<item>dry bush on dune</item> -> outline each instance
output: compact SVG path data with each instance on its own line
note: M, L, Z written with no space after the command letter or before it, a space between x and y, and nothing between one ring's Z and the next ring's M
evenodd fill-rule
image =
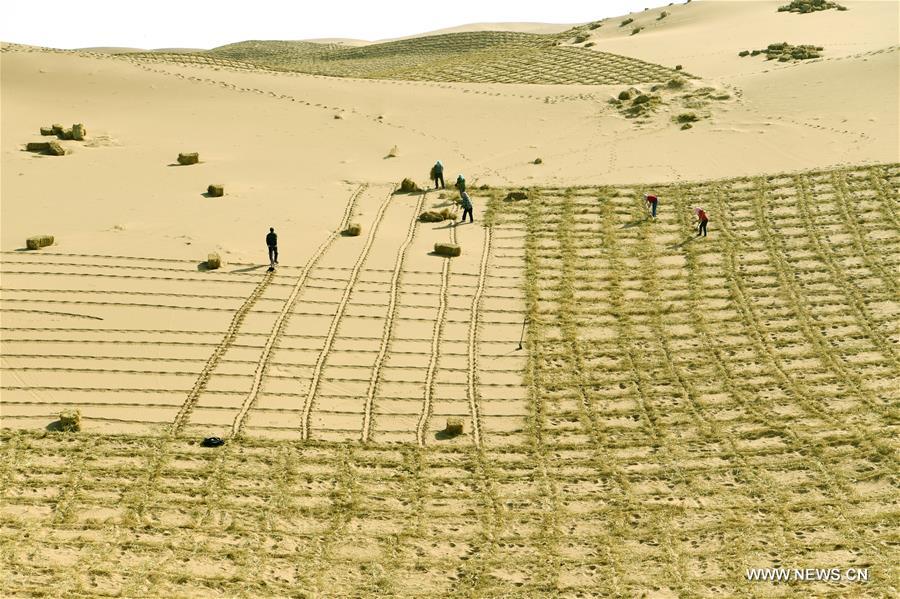
M350 223L344 232L345 235L353 237L361 235L362 228L360 223Z
M212 270L220 268L222 264L221 256L217 253L213 252L208 254L208 257L206 263L206 268Z
M830 0L792 0L789 4L781 6L776 10L779 12L790 12L803 14L808 13L833 9L840 11L847 11L846 7Z
M680 123L688 123L697 122L700 118L697 114L693 113L682 113L674 117L675 122Z
M645 28L641 27L634 27L636 28L632 29L631 35L635 35L639 33Z
M635 20L632 18L627 18L621 22L619 27L624 27L632 23Z
M542 158L538 157L539 158L535 158L532 162L533 164L538 165L543 164L543 162Z
M824 47L812 45L792 45L786 42L769 44L766 49L755 50L750 53L753 56L764 53L767 60L777 60L781 62L805 60L820 58ZM746 56L742 52L740 56Z

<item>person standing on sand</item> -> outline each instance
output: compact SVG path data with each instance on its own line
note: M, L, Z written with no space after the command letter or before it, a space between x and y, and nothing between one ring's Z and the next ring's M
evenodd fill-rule
M471 202L470 198L466 192L462 190L461 195L461 201L460 203L463 208L462 219L461 217L460 223L464 222L467 214L468 214L470 223L474 223L473 214L473 206Z
M445 188L443 173L443 165L439 159L432 168L431 173L431 177L435 185L435 189L438 189L438 182L440 182L440 188L443 189Z
M705 211L701 207L697 207L693 210L698 220L698 232L697 237L701 236L706 237L707 235L707 231L708 217Z
M269 232L266 236L266 244L268 248L268 252L270 263L270 270L274 270L275 265L278 263L277 235L274 231L274 228L270 228Z
M461 194L466 191L466 181L463 175L459 174L456 181L456 186Z
M650 211L651 216L654 220L656 218L658 201L658 196L651 194L645 194L645 201Z

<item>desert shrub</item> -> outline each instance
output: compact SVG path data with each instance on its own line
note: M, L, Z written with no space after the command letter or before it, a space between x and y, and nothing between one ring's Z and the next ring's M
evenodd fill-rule
M675 70L677 71L681 71L682 69L682 65L678 64L680 65L675 65Z
M359 223L350 223L343 233L347 236L358 236L361 234L362 228Z
M389 151L387 155L387 157L391 158L399 156L399 149L397 146L393 146Z
M538 157L533 160L533 164L538 165L542 164L543 162L542 158Z
M573 43L578 44L582 43L588 40L590 36L586 35L580 35L576 36Z
M52 127L40 127L40 134L43 136L50 136L54 135L54 133Z
M404 193L410 193L422 191L420 187L412 180L408 178L404 178L401 183L399 190L399 192Z
M222 197L224 194L224 184L212 184L208 186L207 195L211 197Z
M221 258L218 253L213 252L208 254L208 257L206 263L206 267L211 270L220 268L222 264Z
M632 30L631 35L635 35L642 31L643 27L636 27Z
M648 103L650 100L650 96L646 94L640 94L632 100L632 105L638 105Z
M690 113L681 113L675 117L676 122L682 124L695 122L699 120L698 114L688 112Z
M177 160L178 164L183 165L188 165L197 164L199 161L199 154L195 152L191 153L179 153Z
M622 90L618 95L618 99L622 101L627 101L631 99L631 93L627 90Z
M504 200L505 201L513 201L524 200L528 198L527 192L523 191L513 191L508 193Z
M66 154L66 150L56 141L52 141L48 143L48 147L46 151L47 154L55 156L62 156Z
M667 17L670 14L666 11L662 11L657 19L657 20L661 20Z
M745 50L744 51L740 51L738 55L741 57L745 57L749 55L751 51Z
M634 19L632 18L627 18L621 22L620 27L624 27L628 25L634 21Z
M750 54L752 58L753 57L754 57L761 53L761 50L752 50Z
M586 48L587 48L595 46L595 42L589 42L583 46L585 47Z
M681 130L685 130L693 128L691 123L684 123L680 128Z
M588 25L588 29L593 30L600 28L603 24L600 22L594 22L589 24Z
M809 59L820 58L820 53L825 49L821 46L807 45L799 45L795 46L785 42L769 44L766 49L755 51L757 54L765 52L767 60L772 60L776 59L782 62L793 60L805 60Z
M667 82L666 86L670 89L681 89L685 87L686 83L685 79L681 77L674 77Z
M781 6L776 10L779 12L790 12L804 14L819 11L834 9L841 11L847 10L846 7L830 0L792 0L789 4Z

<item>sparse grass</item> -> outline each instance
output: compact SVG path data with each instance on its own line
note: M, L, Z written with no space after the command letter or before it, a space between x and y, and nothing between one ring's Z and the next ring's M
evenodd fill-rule
M227 45L200 53L179 54L144 52L120 55L124 59L157 60L208 66L246 69L255 68L301 72L331 76L365 78L430 81L437 80L482 83L591 84L637 83L667 80L671 75L670 69L631 58L563 44L574 38L580 43L588 41L591 27L581 26L557 34L547 35L510 32L469 32L437 35L353 47L334 44L282 41L250 41Z

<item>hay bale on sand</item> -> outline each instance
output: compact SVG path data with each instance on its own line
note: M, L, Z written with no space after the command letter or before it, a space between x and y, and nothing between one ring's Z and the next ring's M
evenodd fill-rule
M208 270L216 269L220 268L222 263L220 257L218 253L213 252L208 254L208 258L206 264Z
M60 430L70 432L76 432L81 430L81 415L79 409L71 409L60 412L59 417L59 426Z
M412 180L408 178L404 178L401 183L399 190L399 192L404 193L409 193L418 192L422 191L420 187Z
M54 135L61 135L63 132L63 126L60 124L52 124L51 126L51 130Z
M188 165L197 164L199 161L199 154L195 152L191 153L179 153L177 160L179 164L184 165Z
M73 134L73 132L71 128L67 129L64 129L59 135L58 133L58 138L62 140L72 140L74 139Z
M462 418L456 417L449 417L446 422L446 426L444 430L444 434L448 436L457 436L463 433L463 422Z
M28 142L26 146L26 150L32 152L43 152L49 150L49 142Z
M505 198L505 201L509 201L524 200L528 198L527 192L521 191L512 191L514 192L509 192Z
M459 216L448 208L444 208L440 211L436 211L432 210L426 211L420 214L419 219L422 222L441 222L445 220L457 220Z
M26 241L26 247L30 250L36 250L42 247L52 246L54 242L54 236L50 235L39 235L30 237Z
M461 255L461 250L460 246L456 244L446 243L442 243L438 242L440 243L435 243L434 250L435 253L442 256L453 257L457 257Z
M350 223L344 233L348 236L360 236L362 229L360 223Z
M86 134L86 130L83 124L79 123L77 124L73 124L72 129L72 139L79 141L83 141Z
M40 127L40 134L43 136L50 136L54 135L54 131L53 131L52 127Z
M48 147L45 153L56 156L61 156L66 154L66 150L56 141L48 142Z
M224 184L212 184L208 186L207 194L211 197L222 197L224 194Z

